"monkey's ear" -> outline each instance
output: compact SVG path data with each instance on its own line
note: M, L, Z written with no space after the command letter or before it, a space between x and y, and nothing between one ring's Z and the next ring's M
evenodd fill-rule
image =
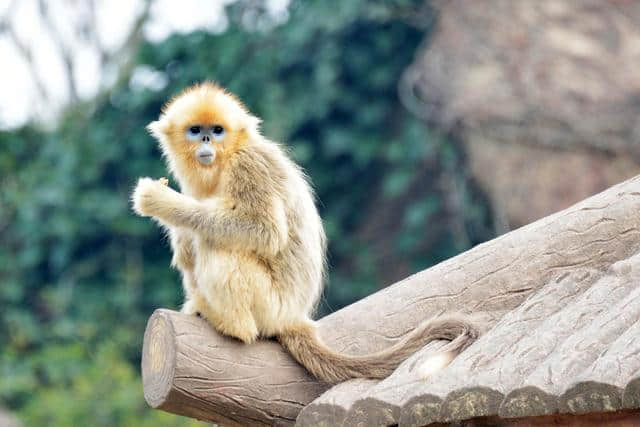
M158 139L162 136L166 135L167 127L167 125L165 121L161 120L157 120L150 123L146 126L146 128L151 135Z

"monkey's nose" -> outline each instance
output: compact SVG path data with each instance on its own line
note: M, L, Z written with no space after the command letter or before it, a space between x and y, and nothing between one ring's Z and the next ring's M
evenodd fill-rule
M210 143L210 136L208 135L204 135L202 138L202 142L205 143Z

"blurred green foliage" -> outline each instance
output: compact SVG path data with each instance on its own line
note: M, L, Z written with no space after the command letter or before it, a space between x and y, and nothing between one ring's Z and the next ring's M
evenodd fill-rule
M0 306L1 371L0 400L30 425L69 426L73 425L114 426L188 425L194 421L147 409L143 400L138 368L145 320L156 307L179 307L181 295L178 275L169 268L169 247L159 230L148 220L133 216L128 205L129 193L138 176L160 177L167 174L155 143L143 127L158 116L163 101L194 82L212 78L236 93L264 122L264 133L272 139L287 142L295 159L305 167L314 182L330 242L331 273L322 313L338 308L385 285L389 277L387 261L401 263L409 272L425 268L491 236L486 208L471 189L456 144L425 127L403 109L396 95L397 82L426 34L405 20L422 1L293 1L288 21L280 25L266 25L261 14L241 2L229 9L230 27L222 34L196 33L172 37L157 45L143 44L136 63L162 73L169 84L160 91L124 86L115 88L107 98L69 110L56 130L48 133L32 126L0 134ZM458 209L452 209L449 181L456 182Z

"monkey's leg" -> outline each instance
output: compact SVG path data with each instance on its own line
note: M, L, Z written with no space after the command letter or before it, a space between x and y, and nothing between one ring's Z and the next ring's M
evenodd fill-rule
M185 300L181 312L188 314L198 314L197 310L194 305L194 299L203 297L198 295L197 286L194 272L195 262L195 253L193 245L193 237L188 233L183 230L165 225L168 230L173 254L171 265L181 271L183 291Z
M195 299L193 301L197 312L201 313L204 318L210 323L212 327L222 334L230 336L248 344L254 342L258 337L259 333L254 319L250 311L236 308L223 314L208 305L204 307L199 307Z
M186 299L180 311L185 314L194 315L206 318L202 310L208 306L205 298L201 295L199 291L195 291L191 296Z
M228 282L221 286L202 286L199 281L198 293L204 297L193 299L193 306L217 331L240 340L246 343L252 343L258 338L259 332L250 305L253 297L242 293L243 281L232 277Z
M199 306L206 305L206 302L197 288L193 271L182 271L182 282L185 299L181 312L188 314L198 314L198 310L196 309L196 305Z

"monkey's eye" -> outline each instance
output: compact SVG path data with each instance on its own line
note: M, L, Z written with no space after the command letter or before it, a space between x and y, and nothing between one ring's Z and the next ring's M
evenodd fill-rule
M212 127L213 138L216 140L220 140L224 137L225 131L224 127L220 125L216 125Z
M196 135L200 133L201 131L201 127L199 126L191 126L188 131L192 135Z

